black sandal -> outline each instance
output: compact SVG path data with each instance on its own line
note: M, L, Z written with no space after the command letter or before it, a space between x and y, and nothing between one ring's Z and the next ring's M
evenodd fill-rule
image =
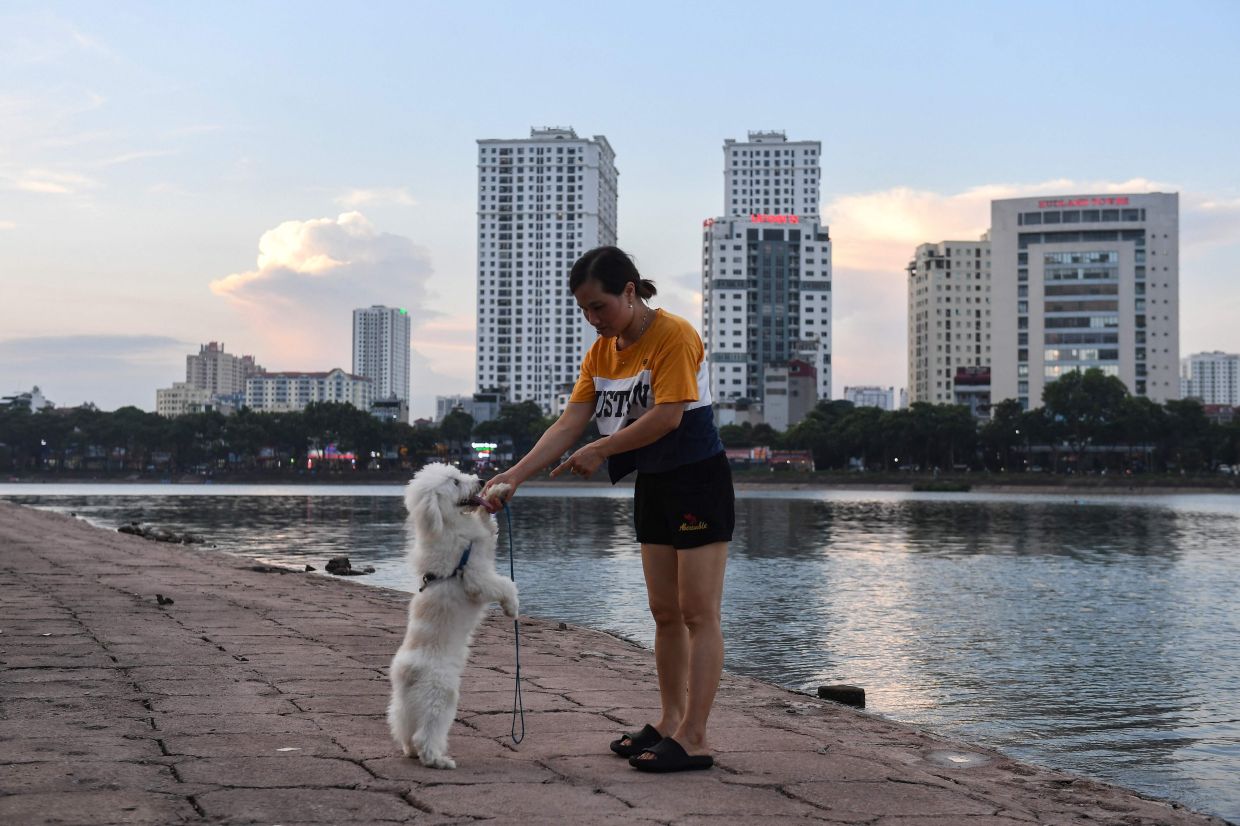
M634 756L629 759L629 764L636 769L644 772L664 773L691 770L707 769L713 767L713 757L709 755L689 755L680 744L671 737L666 737L656 744L646 749L643 753L653 755L653 757Z
M639 754L647 748L656 744L663 739L662 735L652 726L648 724L639 732L624 735L620 738L610 743L610 749L616 754L623 757L632 757Z

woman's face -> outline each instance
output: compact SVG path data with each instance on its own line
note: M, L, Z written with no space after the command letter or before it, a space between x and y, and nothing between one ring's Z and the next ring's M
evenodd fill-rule
M619 295L613 295L604 291L601 282L591 278L582 283L573 294L587 321L601 337L617 337L633 320L636 307L632 305L634 288L632 283L627 284L623 293Z

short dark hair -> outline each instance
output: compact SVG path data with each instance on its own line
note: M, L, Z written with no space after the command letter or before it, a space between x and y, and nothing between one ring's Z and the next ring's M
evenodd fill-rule
M642 278L631 257L617 246L600 246L585 252L572 266L569 278L569 292L574 292L588 280L592 279L598 281L604 292L614 295L621 295L628 283L634 283L637 295L644 300L653 297L657 292L654 282Z

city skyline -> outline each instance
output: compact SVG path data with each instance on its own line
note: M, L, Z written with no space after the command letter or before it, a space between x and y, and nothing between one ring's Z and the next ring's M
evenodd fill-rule
M965 4L799 9L776 54L736 24L755 7L726 3L695 11L640 4L610 13L603 42L600 22L564 3L525 9L382 4L338 15L325 5L196 8L17 2L0 14L0 287L0 393L40 388L57 404L154 407L155 390L182 378L185 354L218 339L277 371L349 368L351 308L379 304L409 308L413 329L411 415L431 416L434 396L471 392L474 386L477 139L521 137L532 127L562 126L609 139L619 172L619 242L660 287L658 304L700 325L700 223L722 211L721 141L768 128L821 143L821 217L833 237L833 397L847 385L905 386L905 268L920 243L975 239L989 227L991 199L1157 191L1180 193L1181 353L1240 350L1240 290L1232 276L1240 250L1240 152L1234 146L1240 103L1222 91L1240 81L1240 62L1228 40L1240 19L1232 3L1041 5L1038 14L981 15Z

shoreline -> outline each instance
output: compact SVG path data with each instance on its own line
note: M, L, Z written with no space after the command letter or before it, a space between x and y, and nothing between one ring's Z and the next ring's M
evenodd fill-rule
M284 573L215 551L150 542L35 508L0 503L0 568L10 586L0 609L0 691L7 712L0 724L0 820L7 822L271 822L332 823L431 818L438 822L490 819L531 822L590 820L599 824L788 821L1017 824L1092 821L1197 826L1225 821L1111 785L1019 762L1002 754L752 679L724 673L710 730L718 765L711 771L668 777L641 775L607 753L605 744L618 731L640 726L657 706L652 652L608 633L521 617L521 656L527 737L517 746L509 738L513 681L513 624L494 612L478 631L449 744L461 768L439 773L400 757L385 731L386 665L401 638L408 594L314 574Z
M1021 479L984 474L962 474L938 477L894 478L876 475L873 481L862 481L862 474L834 475L734 472L734 485L737 491L816 491L954 493L1136 496L1202 494L1240 494L1240 478L1192 478L1174 482L1164 478L1139 478L1117 481L1094 476ZM167 485L182 487L226 485L231 486L288 486L312 488L318 486L355 486L359 488L404 485L410 474L393 474L378 478L361 478L356 474L312 477L261 477L251 476L203 478L185 477L174 479L152 475L129 474L113 476L11 476L0 479L0 496L9 486L106 485ZM631 477L615 485L599 479L561 481L539 478L528 480L523 486L538 488L610 489L632 487Z

